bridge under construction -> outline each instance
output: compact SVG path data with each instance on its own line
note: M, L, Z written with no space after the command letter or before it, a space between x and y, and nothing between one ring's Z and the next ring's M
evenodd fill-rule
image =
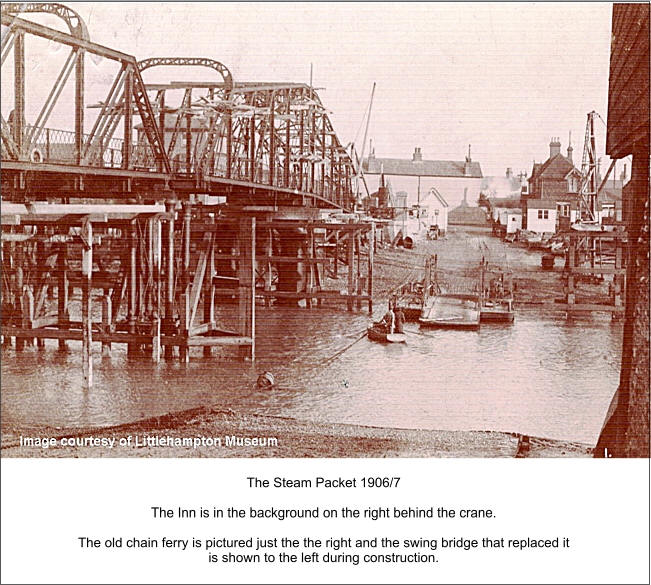
M63 350L69 340L82 340L84 386L92 386L92 342L100 342L105 355L115 343L126 343L131 356L149 352L155 361L176 356L187 362L191 347L202 347L206 356L214 346L236 346L242 358L255 359L255 301L313 305L342 300L350 311L365 302L372 311L372 278L375 229L372 223L358 221L355 214L357 159L353 149L342 146L320 97L310 84L237 81L225 64L208 57L159 57L139 61L133 56L93 42L82 18L73 9L58 3L2 3L2 71L2 333L4 344L14 341L17 351L32 343L44 348L44 339L56 339ZM162 68L189 73L206 72L199 81L146 82L150 70ZM26 65L40 51L57 56L58 69L49 63L50 86L42 68L36 72ZM88 64L102 63L104 74L103 98L88 104L87 96L97 94L97 82L90 79ZM33 13L56 15L67 28L66 32L32 21ZM69 127L51 126L54 111L70 122Z

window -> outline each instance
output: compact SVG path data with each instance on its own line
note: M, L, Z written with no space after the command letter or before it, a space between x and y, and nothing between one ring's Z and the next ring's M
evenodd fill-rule
M569 217L570 215L570 204L563 203L559 203L557 207L558 207L558 211L560 216L563 217Z
M538 219L548 219L549 217L549 210L538 209Z
M576 177L572 176L568 178L568 192L575 193L578 191L578 181Z
M602 207L602 216L604 217L608 217L610 218L615 217L615 210L614 205L604 204Z

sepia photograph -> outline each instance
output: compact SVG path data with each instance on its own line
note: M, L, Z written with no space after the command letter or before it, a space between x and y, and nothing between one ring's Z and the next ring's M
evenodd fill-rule
M1 458L649 458L649 3L558 3L2 2L1 146L2 294L1 319Z

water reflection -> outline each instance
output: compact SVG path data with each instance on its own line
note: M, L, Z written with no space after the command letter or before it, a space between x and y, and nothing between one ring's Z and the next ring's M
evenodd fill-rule
M117 424L203 405L212 405L242 411L323 421L408 428L459 430L501 430L590 443L595 443L611 396L618 384L622 329L621 324L612 324L607 317L594 316L572 321L544 313L521 312L513 326L483 325L480 331L422 330L408 323L408 344L383 345L361 338L369 319L365 316L326 310L259 309L256 364L237 362L231 356L203 358L199 349L188 364L126 360L126 351L117 345L111 358L102 358L97 347L94 388L88 393L81 390L81 367L78 346L64 355L56 350L56 342L47 342L45 352L30 348L17 355L13 349L2 349L2 407L4 428L89 426ZM258 371L272 370L280 387L270 392L254 389ZM335 360L329 358L345 349Z

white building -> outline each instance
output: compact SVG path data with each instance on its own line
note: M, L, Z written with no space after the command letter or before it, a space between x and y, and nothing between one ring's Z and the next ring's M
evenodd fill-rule
M555 233L557 224L557 213L558 213L556 201L552 200L536 199L532 199L527 202L527 230L539 233Z
M467 205L477 207L483 174L479 163L471 160L470 155L463 161L423 160L420 148L416 148L411 159L377 158L373 152L362 164L368 188L371 193L377 190L381 184L381 176L389 178L395 192L404 191L408 193L407 206L418 205L433 187L447 203L450 209L456 208L465 201Z
M505 229L505 234L510 234L515 233L522 228L522 213L521 209L515 208L493 208L493 220L499 222Z

